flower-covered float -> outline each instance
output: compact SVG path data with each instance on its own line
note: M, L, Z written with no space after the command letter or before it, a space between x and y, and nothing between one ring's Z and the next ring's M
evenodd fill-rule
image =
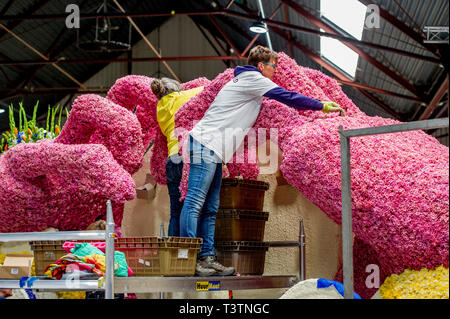
M381 283L392 274L400 274L407 270L436 269L441 266L448 268L448 239L449 235L448 216L449 199L448 194L448 148L422 131L409 132L353 138L351 142L352 193L353 203L353 231L355 235L355 290L364 297L371 297L377 289L366 287L365 279L367 275L365 268L368 264L380 265ZM278 143L283 155L281 170L286 180L319 208L336 223L341 223L341 198L339 126L350 129L395 124L400 123L394 120L367 116L345 95L336 81L315 70L299 66L291 59L281 52L274 82L286 88L317 99L335 101L345 108L347 114L345 118L334 114L325 115L321 112L307 111L298 112L272 100L264 99L261 112L253 128L278 128ZM185 88L201 85L205 86L204 91L181 107L176 115L176 125L180 133L180 145L184 145L186 134L203 115L223 85L233 77L233 71L229 68L209 83L203 78L185 84ZM154 103L149 86L150 78L130 76L118 80L107 96L117 103L125 105L133 104L145 98L144 104ZM160 184L165 182L164 163L167 151L164 137L156 129L150 170ZM255 179L258 175L258 165L234 162L227 164L229 177L234 177L239 173L245 178ZM185 196L189 165L185 165L181 190ZM153 105L151 109L153 125L157 128ZM335 278L341 279L343 273L339 272ZM250 153L244 152L245 158Z
M0 157L0 232L20 232L41 231L50 227L62 230L84 230L89 225L106 214L106 200L110 199L113 203L116 224L121 224L124 203L135 197L135 185L131 175L141 167L143 153L142 134L139 122L134 114L104 98L96 95L82 95L74 102L67 120L60 133L56 138L38 140L34 143L19 143L5 152Z
M114 212L116 223L120 224L122 216L122 203L134 197L134 185L130 176L140 167L144 150L154 140L150 170L158 183L165 184L164 166L167 154L165 137L160 133L156 120L156 99L150 88L151 78L133 75L118 79L105 98L94 95L83 95L75 101L68 120L58 137L54 141L37 143L31 147L16 147L0 157L0 200L7 204L0 209L0 231L35 231L51 225L60 229L76 229L88 224L99 215L104 214L104 199L111 198L117 204ZM352 198L354 245L355 291L364 298L371 297L377 289L367 287L365 267L371 263L380 267L380 282L388 283L380 289L385 297L392 296L393 276L420 270L426 275L440 273L435 277L448 279L449 226L448 221L449 195L448 147L442 145L434 138L421 131L406 132L353 138L351 142ZM318 71L302 67L280 52L277 71L273 80L282 87L317 99L335 101L346 110L346 117L311 111L296 111L276 101L265 99L254 128L276 128L278 132L277 144L282 152L281 171L286 180L334 221L341 224L341 198L339 126L349 129L395 124L400 122L394 120L367 116L344 94L337 82ZM186 134L203 115L223 85L233 77L233 71L229 68L211 81L200 78L184 84L185 89L205 85L203 91L180 108L176 115L176 123L182 149ZM230 177L241 175L245 178L256 179L258 175L257 163L228 163L225 173ZM180 190L185 197L189 165L185 165ZM252 152L245 151L242 156L248 160ZM336 280L342 279L342 271L336 275Z

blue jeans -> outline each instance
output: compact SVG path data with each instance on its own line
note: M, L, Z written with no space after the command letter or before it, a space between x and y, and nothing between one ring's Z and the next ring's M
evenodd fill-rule
M183 164L183 160L180 154L176 154L169 157L166 163L166 180L170 201L170 219L168 231L168 236L180 236L180 229L179 225L180 221L180 216L183 205L183 202L180 202L181 195L179 189L180 182L182 177Z
M214 238L216 215L219 207L220 191L222 176L222 163L219 157L212 151L191 137L189 137L189 143L188 148L190 156L190 165L187 196L186 196L180 218L180 237L199 237L203 239L203 243L198 254L199 257L204 256L215 255L214 244Z

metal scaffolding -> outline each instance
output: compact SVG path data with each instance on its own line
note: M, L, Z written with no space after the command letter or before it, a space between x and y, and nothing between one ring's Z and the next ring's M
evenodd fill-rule
M299 241L277 241L267 242L269 247L298 247L300 268L299 277L292 275L261 276L257 275L246 276L182 277L114 277L114 241L115 237L111 201L107 200L107 207L106 231L69 231L49 233L49 232L0 233L0 242L23 242L48 240L52 241L67 240L105 240L106 269L104 277L75 280L55 280L45 277L24 277L20 279L0 279L0 288L21 289L40 289L58 291L68 291L72 290L83 291L105 291L105 299L114 299L114 293L126 293L173 292L196 291L196 283L208 281L218 282L221 290L236 290L282 288L290 287L300 281L305 280L305 235L303 222L300 218Z
M105 264L105 278L102 280L79 280L75 282L63 280L52 280L45 277L25 277L18 280L0 279L0 287L13 289L22 288L46 289L57 290L105 290L105 299L113 299L114 291L114 223L112 211L111 201L107 200L107 210L106 231L78 231L56 232L36 232L14 233L4 233L0 234L0 242L14 242L43 241L47 240L51 241L66 240L105 240L105 253L106 257Z

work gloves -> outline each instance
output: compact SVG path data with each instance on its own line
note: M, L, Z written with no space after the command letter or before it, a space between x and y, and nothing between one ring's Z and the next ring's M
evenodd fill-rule
M322 112L327 113L331 112L335 112L339 111L341 116L345 116L345 112L343 108L336 103L334 102L321 102L323 105Z

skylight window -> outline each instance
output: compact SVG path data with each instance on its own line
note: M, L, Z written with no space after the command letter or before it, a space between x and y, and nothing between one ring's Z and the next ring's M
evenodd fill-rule
M327 19L354 38L361 40L365 20L366 8L362 3L357 0L320 0L320 7L321 15ZM321 37L320 42L321 56L335 65L350 76L353 77L355 76L359 55L339 41L328 37Z

